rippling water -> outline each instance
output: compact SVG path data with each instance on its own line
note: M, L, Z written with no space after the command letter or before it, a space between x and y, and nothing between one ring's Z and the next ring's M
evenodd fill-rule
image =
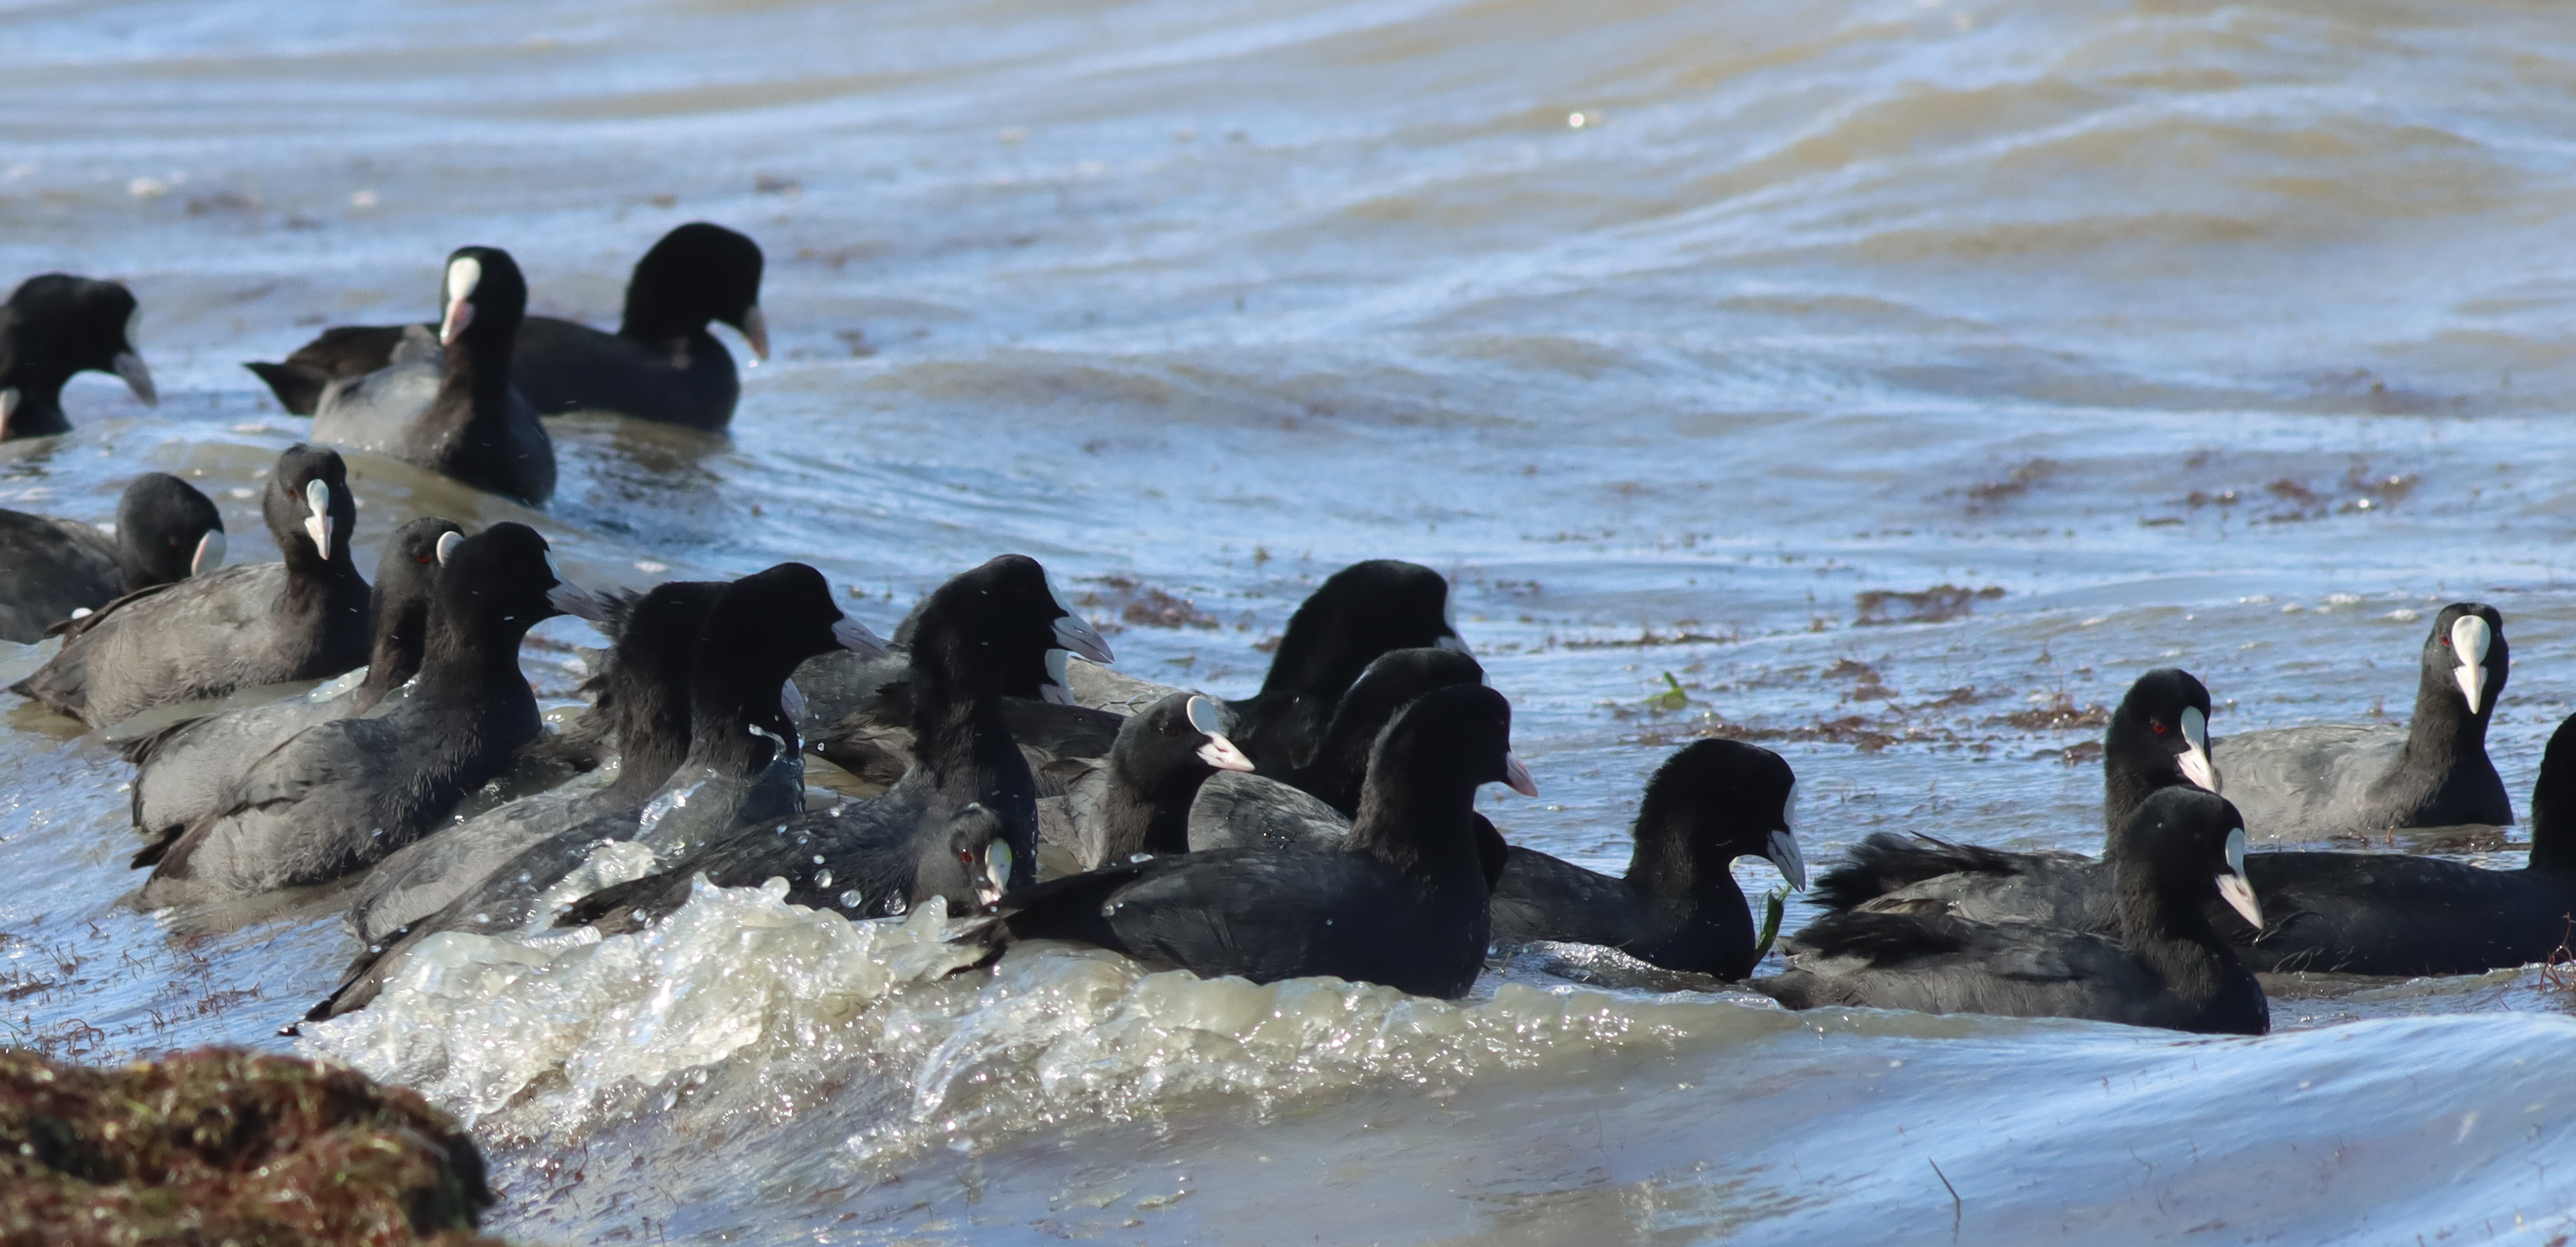
M1810 863L1882 826L2092 851L2100 772L2025 710L2107 704L2145 667L2179 662L2211 683L2226 732L2408 710L2421 618L2464 596L2497 603L2520 659L2489 744L2522 805L2546 734L2575 706L2576 593L2560 586L2576 446L2570 434L2576 26L2539 4L1200 2L346 6L101 1L0 5L0 277L64 267L131 283L166 401L149 413L97 376L68 391L73 436L0 448L0 504L104 520L135 469L189 471L226 507L238 560L265 557L252 476L298 431L237 362L279 356L324 324L427 316L444 252L466 242L511 247L542 311L611 320L632 257L674 223L714 218L763 242L778 361L751 374L731 441L582 422L557 427L565 485L544 515L362 463L361 559L406 514L536 522L580 578L629 584L814 561L882 632L944 575L1004 549L1036 554L1119 623L1131 580L1192 600L1196 623L1114 636L1134 673L1239 694L1304 589L1351 559L1405 556L1446 570L1546 796L1487 804L1514 837L1601 867L1619 865L1639 783L1673 743L1719 719L1772 736L1803 776ZM1349 987L1203 984L1065 950L1017 952L992 974L948 978L925 929L802 913L749 891L703 896L671 930L592 945L453 940L376 1010L305 1042L416 1082L478 1123L507 1190L492 1226L527 1241L1658 1241L1864 1237L1910 1241L2476 1241L2563 1236L2576 1172L2566 996L2529 972L2274 1001L2275 1037L2208 1042L2085 1024L1783 1014L1738 993L1654 994L1613 965L1527 953L1456 1006ZM95 1059L217 1039L271 1045L349 952L328 908L217 935L126 909L125 767L22 706L0 739L0 959L7 1038ZM525 659L543 694L567 700L586 628L558 620ZM1882 595L1980 589L1956 618Z

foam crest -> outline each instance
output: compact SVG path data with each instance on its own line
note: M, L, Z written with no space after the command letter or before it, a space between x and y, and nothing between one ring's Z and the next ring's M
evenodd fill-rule
M1768 1031L1781 1017L1684 996L1655 1001L1506 982L1488 999L1452 1003L1326 978L1263 985L1146 969L1105 951L1049 942L1018 946L988 970L971 970L980 950L945 942L952 924L933 907L900 919L860 921L784 903L783 880L760 889L724 889L705 884L665 923L631 935L533 927L510 937L444 933L424 941L370 1009L306 1028L305 1049L418 1088L454 1113L504 1135L552 1136L674 1106L695 1087L717 1082L717 1102L799 1069L873 1080L857 1097L869 1106L846 1141L854 1162L888 1160L938 1144L971 1147L1050 1123L1129 1120L1214 1096L1248 1101L1265 1113L1319 1092L1390 1080L1432 1087L1601 1047L1704 1036L1728 1014ZM596 883L641 866L633 852L584 866Z

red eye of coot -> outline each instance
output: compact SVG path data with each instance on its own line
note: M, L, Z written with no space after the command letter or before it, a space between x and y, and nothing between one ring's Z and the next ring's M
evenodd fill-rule
M2156 720L2152 720L2150 725L2153 732L2160 735L2166 734L2168 730L2167 726L2161 719Z
M428 565L434 561L434 556L428 555L416 556L416 562L423 565Z
M2452 641L2446 633L2438 638L2441 646L2449 649L2452 645Z
M957 855L959 862L972 865L973 857L972 851L964 850L960 850Z

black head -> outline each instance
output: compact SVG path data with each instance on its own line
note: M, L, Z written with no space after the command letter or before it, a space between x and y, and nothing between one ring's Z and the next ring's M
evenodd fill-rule
M2424 646L2418 706L2420 714L2438 706L2452 714L2465 714L2482 732L2509 676L2509 654L2499 611L2484 603L2453 603L2439 612Z
M717 600L732 586L725 582L672 581L625 600L603 627L615 639L595 686L593 713L603 716L619 754L618 791L645 796L660 786L686 755L692 739L690 686L700 638Z
M440 517L419 517L400 525L381 553L371 592L370 618L374 621L374 641L368 680L391 688L417 671L421 656L429 606L444 561L464 540L462 525Z
M348 487L346 465L336 450L298 443L283 453L271 474L262 505L264 520L289 567L348 562L356 510L354 498Z
M733 581L709 609L696 651L692 689L700 711L712 720L747 718L792 741L794 708L783 705L790 673L806 660L842 647L864 655L882 655L885 646L863 625L838 607L828 580L815 568L791 561Z
M1373 660L1341 697L1313 754L1303 766L1302 786L1347 815L1355 811L1369 751L1386 724L1405 706L1434 689L1483 683L1484 671L1472 655L1455 649L1421 647L1393 650Z
M1805 866L1791 823L1797 788L1796 776L1787 762L1774 752L1739 741L1707 738L1676 751L1648 781L1634 826L1635 848L1627 878L1650 894L1680 897L1732 879L1728 869L1737 857L1751 855L1771 861L1794 888L1805 889Z
M743 234L711 223L695 222L672 229L637 262L627 290L624 334L646 340L696 333L712 320L726 323L743 332L756 358L768 358L766 322L758 306L765 257L756 243Z
M426 605L444 562L465 539L462 525L442 517L426 516L404 522L381 551L372 588L373 616L382 630L389 607L399 610L398 603L411 602Z
M546 540L532 528L513 522L502 522L454 544L438 572L432 598L429 651L434 654L477 647L515 667L518 642L528 629L548 618L567 613L595 619L603 615L597 597L564 577Z
M127 592L182 579L221 567L226 553L226 535L219 512L205 495L178 477L156 472L138 475L123 492L116 519L119 560Z
M440 343L449 347L462 340L479 352L489 349L509 350L525 314L527 287L519 267L507 252L493 247L467 246L452 252L442 272L439 306L442 310L439 332Z
M1436 863L1452 852L1481 872L1472 821L1475 790L1485 783L1503 783L1526 795L1536 796L1536 785L1510 747L1510 706L1501 693L1479 684L1435 690L1407 706L1381 735L1374 750L1350 841L1354 850L1371 852L1401 871Z
M1115 658L1097 630L1055 591L1042 565L1027 556L1005 554L957 576L934 590L911 621L914 679L947 688L976 688L997 693L1043 696L1046 700L1070 704L1070 693L1064 683L1064 651L1104 664Z
M134 342L139 321L139 306L132 293L119 283L53 273L30 278L18 287L0 313L0 437L60 432L69 427L61 418L57 399L63 383L78 371L96 371L118 376L145 405L157 405L157 390Z
M921 834L909 903L910 908L944 900L947 912L954 917L979 912L997 903L1010 885L1016 863L1003 818L983 804L971 804L950 819L943 833Z
M1129 716L1121 725L1110 752L1110 763L1117 778L1148 798L1194 788L1219 769L1250 772L1254 768L1227 735L1224 711L1217 701L1199 693L1174 693Z
M2234 805L2218 795L2190 786L2161 788L2146 798L2129 821L2109 838L2104 859L2114 867L2123 895L2162 901L2165 914L2189 924L2214 891L2258 930L2262 924L2260 909L2243 869L2247 844L2243 818Z
M1328 578L1292 615L1263 686L1262 693L1289 692L1331 701L1340 698L1370 663L1390 650L1425 647L1465 648L1451 621L1448 582L1431 568L1396 560L1372 560L1351 565Z
M2561 722L2547 744L2532 795L2529 868L2536 870L2576 871L2576 714Z
M2130 688L2110 717L2104 740L2106 833L2118 831L2149 793L2168 786L2186 785L2214 792L2221 783L2212 761L2208 722L2213 706L2207 689L2196 677L2178 668L2158 668L2145 673Z

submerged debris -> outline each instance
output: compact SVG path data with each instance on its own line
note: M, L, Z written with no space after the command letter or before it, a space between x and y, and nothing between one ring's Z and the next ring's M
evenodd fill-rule
M1973 589L1944 583L1918 592L1871 590L1858 593L1854 599L1859 616L1854 623L1859 626L1911 623L1946 622L1969 614L1975 601L1999 599L2007 592L1999 585Z
M460 1125L409 1090L378 1085L352 1070L322 1062L210 1048L110 1070L64 1064L26 1050L0 1049L0 1241L63 1243L447 1244L494 1242L474 1235L476 1219L492 1202L480 1153Z
M1162 588L1126 576L1114 575L1094 580L1102 589L1082 594L1074 604L1082 608L1111 610L1126 625L1171 629L1188 628L1211 630L1222 627L1222 621L1197 607L1194 600L1177 596Z

